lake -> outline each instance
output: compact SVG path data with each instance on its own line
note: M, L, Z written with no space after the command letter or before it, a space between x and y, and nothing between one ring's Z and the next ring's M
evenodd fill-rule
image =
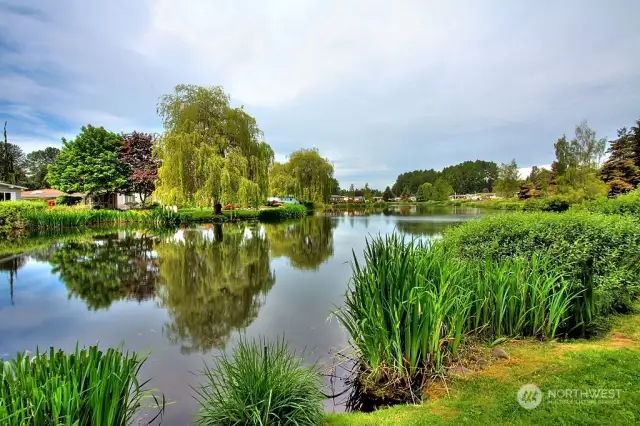
M157 231L139 229L93 230L89 233L49 235L29 239L30 251L0 259L0 357L7 358L25 350L46 349L50 346L70 351L77 345L117 346L122 343L125 348L151 354L141 373L141 378L152 378L151 387L160 389L172 404L167 406L163 424L188 425L197 409L191 386L198 386L197 373L222 350L230 351L239 337L275 339L284 336L292 348L303 352L307 362L318 362L325 370L335 362L337 352L348 348L348 337L335 319L329 319L331 310L342 303L351 273L352 250L360 257L367 236L397 232L421 238L434 238L449 226L482 215L478 209L453 208L430 210L415 206L396 206L382 211L328 212L295 222L272 224L249 222ZM326 401L326 410L343 410L344 397Z

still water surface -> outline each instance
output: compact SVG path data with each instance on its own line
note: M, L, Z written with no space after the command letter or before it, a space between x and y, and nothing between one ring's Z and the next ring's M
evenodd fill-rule
M476 209L425 210L414 206L367 213L329 213L290 223L277 224L241 223L163 231L126 230L97 232L87 235L52 237L42 248L0 260L0 357L7 358L21 351L51 347L73 350L77 342L81 345L116 346L122 342L127 349L152 353L141 375L152 378L151 386L160 389L172 404L166 408L163 424L188 425L197 408L191 387L199 385L196 374L222 350L230 351L240 336L276 338L284 336L294 350L304 350L306 360L328 366L335 362L335 352L348 347L348 336L335 320L328 320L330 311L341 304L351 272L352 249L360 257L367 236L397 232L424 238L434 238L447 227L483 214ZM341 410L341 399L327 401L326 410Z

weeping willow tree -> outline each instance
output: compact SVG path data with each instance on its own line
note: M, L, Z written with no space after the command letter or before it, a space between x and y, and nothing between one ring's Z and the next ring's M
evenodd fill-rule
M158 105L158 112L163 120L164 132L156 147L156 154L161 161L161 166L158 171L159 182L154 195L165 204L208 206L218 202L257 206L269 192L268 171L273 161L274 153L270 146L264 141L264 137L255 120L241 108L231 108L229 97L220 86L207 88L193 85L177 85L174 93L162 96Z
M277 163L272 167L270 177L270 195L279 196L293 195L300 200L319 202L328 202L333 179L334 168L328 160L320 155L317 149L302 149L291 153L286 164Z
M188 353L224 347L231 333L246 327L256 318L268 292L275 283L275 272L270 268L269 241L254 228L232 225L228 226L214 225L210 230L195 229L180 231L175 237L162 239L155 247L160 259L159 271L161 278L159 293L161 305L167 309L170 319L162 330L170 341L181 344L181 352Z

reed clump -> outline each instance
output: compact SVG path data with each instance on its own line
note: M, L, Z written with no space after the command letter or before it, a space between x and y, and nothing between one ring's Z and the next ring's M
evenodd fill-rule
M551 339L575 326L571 320L573 306L579 295L547 256L537 254L528 259L506 259L502 261L467 261L457 257L440 243L426 243L394 235L369 238L364 253L364 262L360 262L354 254L352 278L344 306L334 313L348 331L359 358L360 370L359 380L364 392L371 392L390 400L413 399L424 382L441 371L445 365L457 358L465 335L488 338L526 336Z
M218 357L216 365L210 369L206 364L203 373L204 383L196 392L200 408L196 423L200 426L227 425L280 425L284 426L305 425L320 425L324 423L320 375L315 366L304 366L302 358L291 351L283 340L269 343L265 340L249 341L241 339L231 356L224 354Z
M161 415L165 403L152 395L152 390L146 388L148 381L141 382L136 376L146 359L134 353L122 352L120 348L110 348L104 352L94 346L68 353L52 348L43 354L38 351L31 357L26 354L18 354L16 358L2 363L0 387L0 424L8 426L126 426L135 422L144 403L149 399Z

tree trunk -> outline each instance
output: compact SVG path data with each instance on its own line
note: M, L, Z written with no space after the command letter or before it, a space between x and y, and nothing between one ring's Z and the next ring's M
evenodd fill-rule
M222 213L222 205L218 202L216 202L214 206L214 214L217 215L221 215Z

